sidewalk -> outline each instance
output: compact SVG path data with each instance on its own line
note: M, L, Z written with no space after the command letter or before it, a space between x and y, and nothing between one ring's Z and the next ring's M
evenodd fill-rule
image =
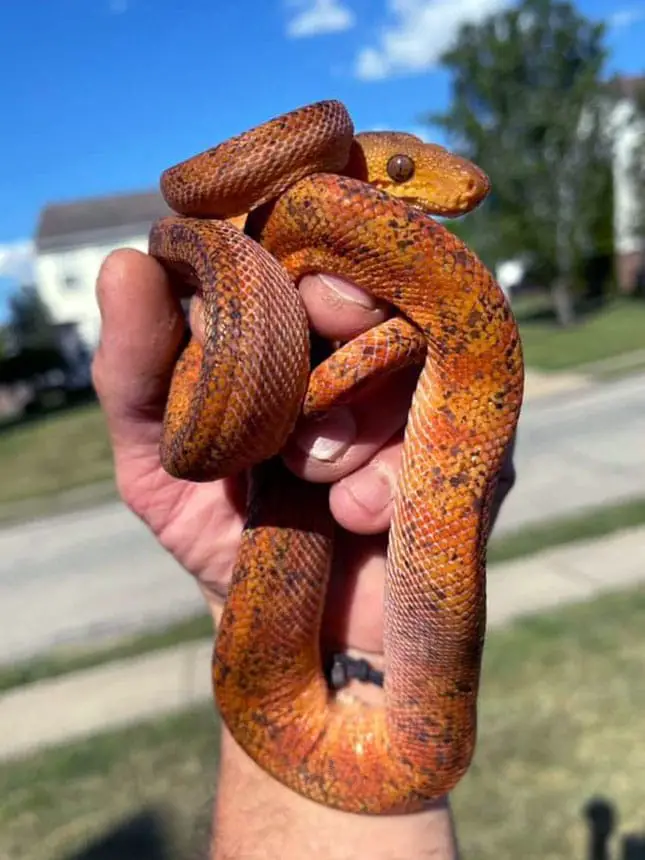
M211 641L202 641L19 688L0 697L0 759L15 758L46 746L55 745L178 711L211 699L210 674ZM531 557L491 566L488 581L488 629L497 628L515 619L645 582L645 526L596 540L548 550Z
M581 372L567 372L563 371L547 373L530 368L526 368L525 373L524 402L528 402L568 392L576 392L593 386L594 382L593 377Z

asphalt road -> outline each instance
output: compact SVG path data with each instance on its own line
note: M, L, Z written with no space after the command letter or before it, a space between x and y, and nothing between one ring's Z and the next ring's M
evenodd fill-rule
M195 584L154 541L143 525L119 503L0 530L0 663L9 663L66 643L94 642L123 633L162 625L173 619L189 615L204 607ZM518 482L498 521L498 532L616 500L645 494L645 374L572 394L527 402L522 416L516 454Z
M521 416L516 452L517 483L498 519L498 533L544 519L548 519L632 497L645 495L645 373L580 391L526 402Z

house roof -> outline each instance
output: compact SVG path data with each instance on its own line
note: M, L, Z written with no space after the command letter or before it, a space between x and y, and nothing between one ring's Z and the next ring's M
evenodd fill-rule
M50 247L62 244L69 244L71 239L80 235L99 231L118 230L132 226L151 225L154 220L172 213L159 192L151 191L131 194L122 194L84 199L75 201L49 204L41 212L36 233L36 247Z
M609 88L620 96L630 99L641 99L645 94L645 76L617 76L609 81Z

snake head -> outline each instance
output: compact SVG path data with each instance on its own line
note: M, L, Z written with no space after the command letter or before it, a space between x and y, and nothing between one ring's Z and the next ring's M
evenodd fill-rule
M355 135L347 171L350 175L367 182L392 196L401 199L431 215L447 217L457 217L473 210L486 198L490 189L490 181L484 172L470 161L438 145L424 142L414 135L400 132L366 132Z

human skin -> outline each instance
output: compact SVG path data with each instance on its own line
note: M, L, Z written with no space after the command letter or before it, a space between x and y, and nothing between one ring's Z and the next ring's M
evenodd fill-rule
M117 485L124 502L146 523L158 540L196 580L217 625L223 605L244 521L244 476L206 484L192 484L171 478L161 467L158 449L162 417L174 363L185 335L186 321L179 299L161 266L152 257L126 248L108 256L98 277L97 294L102 320L100 343L93 361L94 383L107 420L113 448ZM330 483L330 510L343 531L329 589L323 634L356 656L364 656L378 667L382 665L385 555L393 492L400 462L402 435L416 379L409 369L367 388L350 407L336 410L325 424L303 425L284 451L285 462L296 474L312 481ZM374 860L455 860L458 851L447 797L418 814L394 817L359 817L317 805L284 788L252 762L222 727L217 794L213 814L212 860L261 860L265 858L337 860L367 856ZM330 341L346 340L385 320L389 310L352 285L329 277L307 276L298 285L313 332ZM493 517L515 481L510 450L498 487ZM190 326L195 337L202 336L201 304L195 298L191 303ZM382 694L376 687L356 686L355 693L377 703Z

